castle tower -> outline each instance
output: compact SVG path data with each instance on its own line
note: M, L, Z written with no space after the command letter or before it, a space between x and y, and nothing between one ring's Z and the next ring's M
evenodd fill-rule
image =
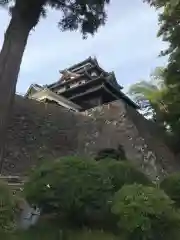
M47 86L51 91L66 98L70 101L80 106L82 110L86 110L107 103L117 100L122 99L129 105L131 105L134 109L139 107L132 101L121 91L122 87L118 84L115 76L113 72L109 73L102 69L99 65L96 59L90 57L85 60L64 70L59 71L62 75L59 81L56 82Z

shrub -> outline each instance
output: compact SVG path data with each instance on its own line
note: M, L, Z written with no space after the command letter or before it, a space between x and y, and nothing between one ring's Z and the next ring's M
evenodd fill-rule
M16 200L9 188L7 184L1 181L0 184L0 232L3 233L8 232L14 229L15 225L16 204Z
M107 160L99 163L99 164L105 168L108 172L110 176L114 190L115 192L119 190L124 184L130 184L137 183L141 184L148 185L152 184L150 180L149 180L147 176L137 169L136 168L135 166L128 162L121 162L110 159L105 159Z
M156 239L160 240L179 239L180 229L180 215L178 211L174 209L172 200L161 190L152 187L148 187L141 185L133 184L135 185L127 185L123 186L121 190L116 193L113 201L112 210L113 213L118 216L119 220L118 225L125 239L130 240L151 240Z
M105 214L108 213L109 206L108 205L108 201L112 193L112 187L110 179L104 170L100 168L100 167L96 161L84 159L80 159L75 157L65 157L52 162L47 162L33 172L29 180L25 185L24 191L27 199L30 203L38 205L44 213L48 213L55 214L65 222L65 220L74 224L89 224L89 222L94 222L94 224L99 220L106 220Z
M120 160L122 161L126 160L126 157L125 152L122 146L120 145L119 144L118 149L110 148L103 149L98 152L96 158L95 156L95 160L99 161L100 160L106 159L107 158L116 160Z
M174 174L173 174L167 177L161 182L160 186L166 193L166 194L170 196L170 197L175 203L177 207L180 207L180 174L178 173Z
M102 231L88 230L84 229L86 230L78 231L73 231L69 233L67 240L120 240L121 238L115 236L111 233L109 233Z
M62 230L59 226L54 225L50 222L46 222L48 223L39 224L28 230L24 231L19 231L18 233L14 234L13 238L7 239L4 240L42 240L50 240L48 239L57 240L107 240L121 240L121 238L115 236L111 233L97 230L83 229L74 230L70 229L66 229L66 231Z

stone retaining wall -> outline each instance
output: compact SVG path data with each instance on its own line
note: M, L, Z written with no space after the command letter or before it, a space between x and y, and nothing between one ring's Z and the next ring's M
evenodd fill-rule
M26 175L31 168L38 165L40 161L46 159L50 161L58 157L66 155L90 155L94 156L100 149L107 148L117 148L119 144L123 146L129 160L133 162L143 171L154 180L178 169L178 166L173 155L163 142L152 130L148 121L144 119L141 115L122 101L118 101L92 109L83 113L77 113L71 112L66 109L54 105L41 103L35 101L22 98L17 96L11 121L9 125L7 145L3 173L10 175Z

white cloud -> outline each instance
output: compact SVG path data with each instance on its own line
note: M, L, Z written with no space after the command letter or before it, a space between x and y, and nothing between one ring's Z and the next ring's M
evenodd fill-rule
M106 26L100 29L98 33L94 37L90 37L86 40L82 40L81 35L77 32L71 32L61 33L57 27L59 12L51 11L47 19L41 21L34 32L32 32L24 55L17 91L25 91L31 82L36 82L42 84L50 83L58 79L58 70L82 60L91 55L95 55L99 61L100 65L110 71L114 70L118 79L123 85L127 86L131 83L140 79L148 77L149 73L155 66L163 64L165 60L156 58L160 51L164 46L160 40L156 38L158 28L157 23L157 13L147 5L142 3L142 0L130 1L132 0L114 0L108 9L108 13L109 17ZM3 34L8 23L9 19L4 11L0 11L0 42L2 44Z

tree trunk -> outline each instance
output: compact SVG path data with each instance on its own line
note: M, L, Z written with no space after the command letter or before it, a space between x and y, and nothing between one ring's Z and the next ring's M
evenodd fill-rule
M3 165L4 154L5 142L5 138L8 124L9 114L11 110L15 94L17 81L23 54L26 46L29 33L31 29L30 25L24 23L24 21L17 15L12 16L11 20L6 32L2 49L0 55L0 174L2 173Z

